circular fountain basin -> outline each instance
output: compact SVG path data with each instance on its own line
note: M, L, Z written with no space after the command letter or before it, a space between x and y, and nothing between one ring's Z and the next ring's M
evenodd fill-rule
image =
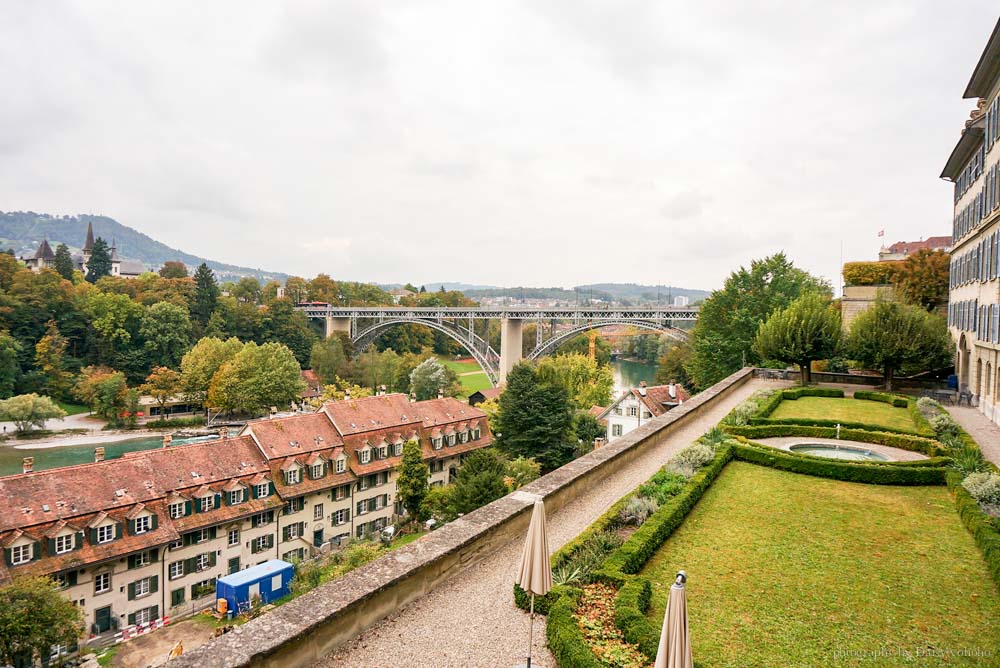
M825 443L802 443L791 445L788 449L795 453L840 460L859 461L891 461L888 457L864 448L844 445L832 445Z

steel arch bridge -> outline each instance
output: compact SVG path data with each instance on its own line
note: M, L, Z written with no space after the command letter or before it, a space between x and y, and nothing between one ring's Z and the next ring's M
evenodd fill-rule
M325 303L300 303L296 308L310 318L324 320L326 336L339 331L349 335L357 350L362 350L374 341L379 334L394 326L405 324L421 324L443 333L462 345L483 369L494 386L504 381L507 373L522 357L522 324L533 322L539 325L537 346L526 356L533 360L552 352L561 344L574 336L592 329L616 325L632 326L665 334L678 340L687 340L688 333L672 325L672 320L691 321L697 319L698 309L694 307L646 307L624 308L567 307L548 308L512 307L500 308L466 307L335 307ZM501 349L499 353L481 336L474 331L475 320L499 319L501 323ZM550 323L553 336L544 339L544 323ZM567 329L556 329L559 322L571 324Z

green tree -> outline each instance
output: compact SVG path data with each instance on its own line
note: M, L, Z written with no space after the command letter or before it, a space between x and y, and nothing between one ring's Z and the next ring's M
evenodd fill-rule
M432 518L439 522L448 522L454 520L457 515L454 502L455 485L450 485L431 487L427 492L420 507L419 514L420 518Z
M310 355L310 366L312 370L324 384L332 384L336 378L348 375L348 366L349 360L346 354L340 337L335 335L324 340L315 342L312 347Z
M271 341L284 344L294 353L301 366L308 364L313 344L319 339L304 313L295 310L294 304L288 299L284 298L275 300L264 309L264 315L261 325L263 341Z
M95 283L102 278L112 274L112 259L110 249L104 240L99 236L95 241L92 247L90 257L86 264L86 280L91 283Z
M508 490L504 480L506 473L506 459L502 453L492 448L484 448L471 453L459 469L454 486L452 505L457 513L466 514L507 494Z
M671 340L668 346L659 358L655 380L657 384L679 383L686 387L691 387L692 383L686 369L692 354L690 343Z
M410 518L414 520L420 519L420 511L421 505L428 491L429 468L423 460L422 448L418 440L410 440L404 444L403 452L401 461L397 468L398 474L396 485L396 497L406 510Z
M456 374L446 367L437 359L433 357L429 357L416 367L410 374L410 390L416 397L417 401L435 398L440 391L446 396L455 396L460 390Z
M496 437L497 447L510 456L534 457L547 470L555 469L571 459L575 443L573 432L573 410L568 394L563 386L540 382L531 362L524 361L514 366L508 375L506 388L499 398L499 409L496 419Z
M19 358L23 349L22 344L7 331L3 329L0 333L0 398L6 398L12 395L20 373Z
M602 438L606 436L607 429L601 426L596 417L588 412L582 411L578 411L574 417L573 429L579 444L588 452L593 449L594 441L598 438Z
M177 261L166 261L158 272L161 277L169 279L184 279L189 277L187 268L183 262Z
M298 398L305 386L301 378L299 365L291 351L284 345L272 342L259 345L250 341L229 361L222 365L213 377L208 393L208 402L214 407L243 413L254 414L271 406L287 405Z
M218 302L220 291L214 274L207 264L201 263L194 274L195 286L194 297L191 306L191 314L194 320L202 326L206 326L215 311Z
M891 301L878 300L874 305L862 313L853 321L846 345L849 355L867 368L879 370L885 376L885 388L891 390L894 375L899 371L915 372L940 368L950 363L953 350L953 345L944 319L919 307Z
M72 375L65 370L65 356L68 343L66 338L61 335L55 321L49 321L45 335L35 344L35 365L42 375L44 392L60 399L66 399L72 386Z
M742 267L728 277L722 289L714 291L701 307L692 335L692 355L686 368L696 388L703 389L721 380L745 364L752 365L760 361L753 349L753 342L760 324L775 310L786 306L805 292L830 293L829 285L794 266L781 252L763 259L752 261L749 269Z
M190 346L191 325L187 309L169 302L160 302L148 307L142 317L139 334L144 341L144 347L150 363L161 366L176 366Z
M84 307L85 313L90 317L90 324L97 336L100 361L112 361L116 353L126 350L131 344L139 322L143 314L143 308L126 295L91 290L88 294Z
M54 260L54 270L63 278L72 281L75 268L73 260L68 247L65 243L60 243L56 248Z
M505 480L512 491L518 489L540 477L541 473L541 465L533 459L520 456L507 462L505 468Z
M122 423L123 414L127 407L128 395L128 388L126 379L123 373L104 367L91 366L82 369L74 390L76 397L91 408L98 415L109 421L114 427Z
M555 355L583 354L589 356L590 339L588 332L574 337L559 346L555 351ZM599 366L606 366L610 364L611 352L611 345L599 336L595 338L595 359Z
M236 338L230 338L224 341L214 337L206 337L199 340L183 357L180 364L184 396L190 401L201 403L205 402L212 379L218 371L224 364L233 359L244 345Z
M828 359L836 354L840 344L842 327L840 313L831 304L829 299L817 293L805 293L785 308L779 308L760 326L754 344L754 350L762 359L772 359L799 365L802 386L811 383L811 363L816 360Z
M53 646L70 646L75 644L83 632L83 610L58 592L53 581L46 577L22 577L0 589L0 663L14 665L27 658L32 662L47 660Z
M34 427L43 427L47 419L61 419L66 416L65 412L48 397L40 396L34 393L16 396L0 401L0 420L14 422L18 433L28 432Z
M593 406L606 406L610 403L614 380L610 366L600 366L586 355L575 353L542 358L538 363L536 371L539 382L563 386L576 408L586 410Z
M231 291L232 296L239 301L254 304L259 304L261 300L261 286L259 282L255 277L246 276L241 278Z
M160 366L153 369L147 378L145 383L139 388L142 392L151 397L156 401L160 409L160 415L163 416L166 403L172 398L180 394L183 386L183 379L179 372L167 367Z
M892 282L895 293L905 302L930 311L941 309L948 303L949 295L950 257L946 251L921 249L898 263L892 277Z

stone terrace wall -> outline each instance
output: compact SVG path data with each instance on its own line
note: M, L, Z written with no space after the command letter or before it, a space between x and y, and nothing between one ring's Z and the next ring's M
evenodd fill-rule
M550 514L588 491L593 481L613 467L622 466L643 455L646 450L669 436L675 427L740 386L753 376L753 369L746 367L694 397L689 401L608 444L544 476L517 491L479 509L406 546L318 588L169 663L172 668L202 668L255 666L290 668L308 666L380 620L439 585L447 579L526 531L535 495L542 495ZM510 589L496 593L503 604L509 604Z

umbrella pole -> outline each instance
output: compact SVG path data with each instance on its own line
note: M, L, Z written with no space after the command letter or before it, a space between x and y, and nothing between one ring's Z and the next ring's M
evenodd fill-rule
M534 604L534 593L531 594L529 625L529 649L527 661L527 668L531 668L531 659L533 636L533 626Z

